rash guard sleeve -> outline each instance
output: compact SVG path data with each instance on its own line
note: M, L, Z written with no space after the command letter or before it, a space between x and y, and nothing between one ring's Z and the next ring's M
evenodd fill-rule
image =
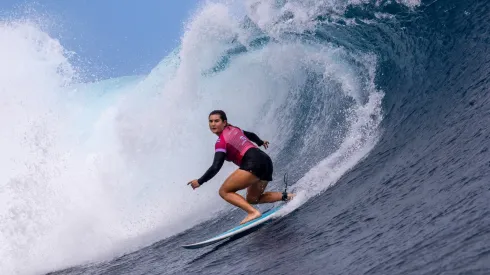
M244 135L251 141L257 144L259 147L263 145L264 143L255 133L246 131L243 131Z
M223 164L225 160L226 153L221 151L216 151L215 153L213 162L211 166L205 173L202 177L198 179L198 183L201 185L206 182L213 178L219 171L223 165Z

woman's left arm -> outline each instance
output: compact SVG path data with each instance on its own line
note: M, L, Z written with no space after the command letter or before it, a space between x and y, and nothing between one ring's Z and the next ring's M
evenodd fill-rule
M260 146L264 146L265 150L266 148L267 150L269 143L268 141L264 141L259 138L255 133L246 131L243 131L244 135L250 140L255 143L260 147Z

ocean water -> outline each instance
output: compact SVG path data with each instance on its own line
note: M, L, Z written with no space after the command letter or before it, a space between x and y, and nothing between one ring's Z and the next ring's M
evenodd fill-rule
M220 1L205 3L187 22L180 46L148 74L87 82L82 71L59 42L48 35L38 24L27 21L5 21L0 23L0 45L0 69L1 113L0 158L0 274L463 274L490 274L490 152L490 94L490 3L483 1L292 1L242 1ZM183 250L180 245L200 241L234 226L245 214L229 205L218 196L219 185L236 167L227 163L214 179L193 192L185 183L200 176L211 163L215 138L207 128L207 113L218 108L226 111L231 122L272 142L268 152L275 164L274 180L269 185L269 190L282 190L284 172L289 174L291 188L297 195L280 217L246 236L197 250Z

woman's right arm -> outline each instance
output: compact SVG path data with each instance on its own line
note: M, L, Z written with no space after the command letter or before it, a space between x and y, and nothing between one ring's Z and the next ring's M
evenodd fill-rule
M223 165L223 164L225 160L226 153L222 152L215 152L214 158L213 162L211 166L205 173L202 177L198 179L198 183L201 185L206 182L213 178L219 171Z

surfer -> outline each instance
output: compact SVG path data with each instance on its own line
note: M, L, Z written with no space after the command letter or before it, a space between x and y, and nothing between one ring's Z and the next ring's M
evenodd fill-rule
M287 201L293 198L294 194L277 192L264 192L268 182L272 180L273 169L273 165L269 156L255 145L262 146L267 149L269 145L268 141L260 139L255 133L244 131L239 128L228 123L226 113L221 110L216 110L211 112L208 118L210 130L219 137L215 145L215 153L213 163L201 178L193 180L188 183L194 190L215 176L221 168L225 159L236 164L239 168L228 177L219 189L219 194L223 199L247 212L249 214L239 223L242 224L262 216L260 212L250 204L271 203L282 200ZM247 188L246 199L235 192Z

